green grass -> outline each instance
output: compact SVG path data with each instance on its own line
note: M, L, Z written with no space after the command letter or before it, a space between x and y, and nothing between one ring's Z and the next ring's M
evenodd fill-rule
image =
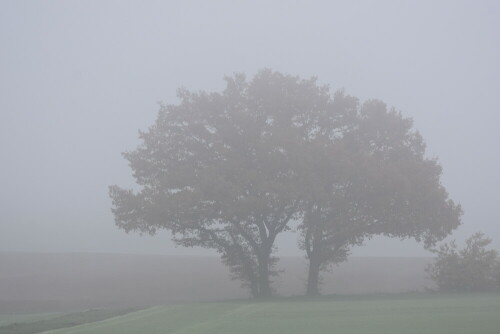
M42 320L47 320L51 318L56 317L61 315L61 313L51 312L49 313L37 313L15 314L0 314L0 327L6 326L13 323L19 323L32 322Z
M446 295L408 294L395 296L333 297L314 300L300 299L285 299L263 302L227 302L187 304L152 308L84 325L47 332L53 334L166 334L170 333L183 334L267 333L284 333L288 334L301 333L315 334L320 333L352 334L363 333L405 334L420 333L448 333L459 334L500 333L500 294L488 295Z
M32 334L55 329L72 327L87 323L101 321L113 317L125 314L136 310L138 309L95 309L82 312L77 312L65 314L46 314L6 315L0 316L0 319L3 319L4 325L0 326L0 334Z

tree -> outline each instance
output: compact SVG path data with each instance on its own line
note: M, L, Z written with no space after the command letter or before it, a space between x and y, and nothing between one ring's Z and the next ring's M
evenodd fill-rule
M368 101L359 108L353 108L351 123L327 144L338 149L330 155L335 156L337 163L330 163L334 171L334 175L328 176L333 171L317 165L311 175L319 180L309 185L319 185L308 189L314 195L306 205L304 219L300 227L302 232L301 246L306 252L309 264L307 292L310 296L320 293L318 286L320 271L326 269L331 265L345 261L353 245L361 245L365 239L378 235L402 238L413 238L429 247L445 237L460 224L461 208L448 198L448 194L440 182L441 169L436 160L424 158L425 145L419 133L412 129L412 121L393 110L387 110L386 105L379 101ZM330 125L322 124L320 132L328 133L332 130Z
M314 78L307 80L263 69L250 82L241 74L226 78L227 86L222 93L194 93L184 90L179 91L180 104L176 105L162 105L155 123L148 131L140 133L141 143L135 151L123 153L129 163L140 190L136 192L115 186L110 187L115 222L120 229L153 234L159 229L166 229L172 232L175 242L187 247L200 246L217 250L235 278L241 280L255 298L271 295L271 277L276 274L275 241L279 234L289 229L292 221L299 221L305 249L310 262L309 275L309 292L316 293L319 271L328 264L345 260L352 246L375 234L422 239L428 244L440 239L459 224L460 208L447 198L447 193L439 182L440 168L436 161L424 159L424 144L419 134L411 129L411 121L392 111L388 112L382 103L373 100L360 107L357 99L341 91L331 94L328 87L318 85Z
M441 245L438 249L432 249L436 256L435 262L426 269L431 279L435 281L440 291L447 292L467 292L494 291L500 289L500 264L499 251L492 249L487 250L487 246L493 241L479 232L474 234L466 240L466 244L464 248L459 250L455 241Z
M330 108L330 97L327 88L318 86L314 79L305 80L264 69L249 81L242 75L226 78L227 88L221 93L192 93L184 90L179 91L180 105L162 105L155 124L146 132L139 133L142 142L135 151L124 153L141 190L136 192L115 186L110 187L116 225L126 231L138 231L153 234L159 229L170 230L178 244L186 246L200 246L217 250L235 277L249 287L253 297L265 297L271 294L271 276L275 274L273 253L276 238L280 233L289 229L290 220L301 218L301 181L298 170L303 163L305 148L304 133L308 131L306 118L309 113Z

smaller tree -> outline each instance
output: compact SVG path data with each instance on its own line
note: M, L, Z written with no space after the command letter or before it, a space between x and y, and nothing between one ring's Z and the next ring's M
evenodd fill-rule
M413 127L412 121L393 109L389 109L382 101L370 100L359 106L357 100L338 94L334 100L334 107L344 106L342 126L324 121L317 125L316 136L311 142L319 147L310 167L309 179L304 188L304 219L299 227L301 232L300 245L306 252L309 263L307 289L307 295L319 295L320 272L346 260L353 246L362 245L365 240L377 235L399 238L412 238L423 243L426 248L432 247L460 225L461 207L450 199L446 190L440 182L441 168L436 159L425 158L425 144L423 139Z
M492 240L479 232L474 234L466 240L466 244L464 248L460 250L458 249L455 241L441 245L438 249L431 250L437 255L434 263L426 269L431 279L435 281L440 291L447 292L470 292L493 291L500 288L500 266L499 251L492 249L486 249Z

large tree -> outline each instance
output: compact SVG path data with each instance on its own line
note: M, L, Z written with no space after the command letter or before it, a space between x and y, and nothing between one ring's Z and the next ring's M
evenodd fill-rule
M345 259L351 246L374 234L424 238L429 244L450 232L459 222L460 208L447 199L446 191L439 183L440 168L435 161L425 159L423 142L418 134L411 129L411 122L377 102L368 102L361 109L357 100L340 92L331 95L328 87L318 85L315 79L305 80L264 69L249 81L242 75L226 78L227 86L222 93L195 93L179 91L181 102L177 105L162 105L154 126L139 135L143 141L134 151L123 153L131 167L140 190L136 192L115 186L110 187L116 224L126 231L138 231L153 234L159 229L169 229L178 244L216 249L235 277L243 282L257 298L271 295L271 276L275 274L273 253L277 236L288 229L292 221L299 221L303 239L302 244L310 261L310 292L316 293L320 267Z
M330 148L337 147L336 152L331 154L326 149L321 153L333 158L329 163L334 169L334 173L323 166L317 166L310 175L314 181L309 182L309 191L313 194L311 200L306 204L304 218L300 227L302 233L301 246L305 249L309 263L307 291L309 295L319 294L318 285L320 271L332 265L346 260L352 246L362 244L364 240L375 235L382 235L401 238L413 238L418 241L423 241L425 247L429 247L445 237L460 224L461 208L448 198L448 194L440 182L441 168L435 159L426 159L424 141L417 131L413 129L411 119L405 118L398 112L386 108L385 104L379 101L367 101L352 114L350 126L344 128L338 136L328 141ZM318 125L326 134L332 130L331 125Z
M221 93L202 93L179 92L180 104L162 106L155 123L148 131L140 134L142 142L136 150L124 153L141 191L136 192L115 186L110 187L116 224L127 232L133 230L153 234L159 229L171 230L177 243L186 246L200 246L217 250L236 278L249 287L253 297L263 297L271 295L270 277L275 273L273 266L277 260L272 256L277 235L289 228L290 221L301 216L301 185L296 166L302 166L305 142L302 138L307 122L303 121L308 114L326 110L331 106L327 88L318 86L314 79L305 80L264 69L248 82L243 75L226 78L227 88Z

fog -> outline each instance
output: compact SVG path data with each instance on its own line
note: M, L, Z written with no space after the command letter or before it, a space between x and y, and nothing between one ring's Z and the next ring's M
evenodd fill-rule
M252 76L260 69L267 68L303 77L317 76L320 83L331 85L332 90L342 89L362 100L378 98L412 118L427 144L428 157L437 157L443 168L442 180L451 197L464 207L463 225L451 236L461 241L475 231L483 231L494 240L494 246L500 249L500 227L497 213L500 163L497 146L500 142L500 65L500 7L497 1L283 1L176 1L73 1L2 1L0 5L0 119L0 252L69 252L213 255L211 250L175 247L166 231L152 237L125 233L114 226L108 189L111 184L134 187L131 171L120 153L138 146L138 129L146 130L155 120L160 102L177 104L176 89L182 86L190 90L221 91L225 84L222 77L239 71ZM430 256L415 242L375 238L352 252L359 256ZM278 254L304 256L296 247L296 235L288 233L277 238Z

